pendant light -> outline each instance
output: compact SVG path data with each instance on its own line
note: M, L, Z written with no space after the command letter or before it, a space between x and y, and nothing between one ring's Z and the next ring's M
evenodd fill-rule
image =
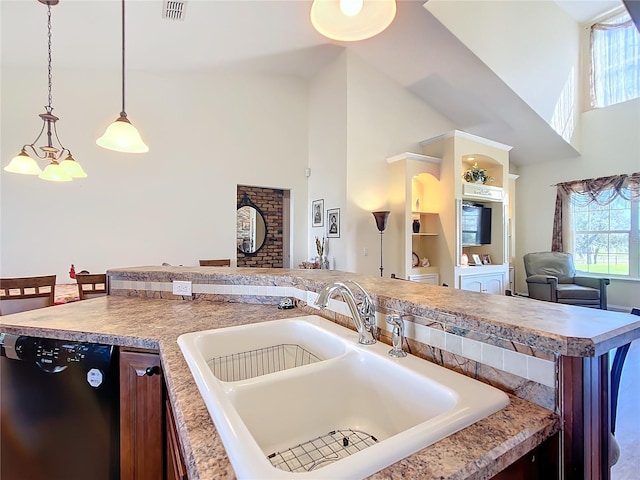
M147 153L149 149L142 139L137 129L131 123L128 119L125 109L125 0L122 0L122 99L122 109L119 116L112 124L108 126L104 134L96 140L97 145L110 150L127 153Z
M354 41L363 40L375 36L387 28L394 19L397 7L395 0L314 0L310 12L310 19L315 29L324 36L339 41Z
M63 146L57 134L56 123L59 118L53 114L52 97L52 56L51 41L52 37L51 18L51 6L58 5L58 0L37 0L48 7L47 23L48 33L48 104L45 108L45 113L39 115L43 122L42 128L36 139L32 143L23 146L20 153L3 169L7 172L30 175L38 175L40 179L51 181L70 181L74 178L84 178L88 176L82 168L73 158L70 150ZM50 162L43 172L35 160L26 152L29 148L37 158L46 159ZM47 144L39 148L44 153L40 155L36 149L35 145L46 130ZM54 136L60 148L53 145ZM59 164L58 160L66 154L65 159Z

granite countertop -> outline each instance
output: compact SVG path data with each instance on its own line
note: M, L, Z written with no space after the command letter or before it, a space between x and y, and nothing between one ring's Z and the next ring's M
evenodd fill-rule
M522 297L509 297L502 295L491 295L431 285L333 270L187 267L181 266L140 266L110 269L108 274L114 278L136 281L170 282L174 280L189 280L193 282L252 285L291 285L317 292L325 283L347 279L357 280L372 296L377 305L391 310L409 312L419 315L435 312L448 323L459 327L509 340L554 354L577 357L588 357L599 356L640 337L640 318L626 313L545 302Z
M271 306L230 303L172 301L109 296L0 317L0 332L111 344L123 347L145 348L159 351L169 394L175 415L182 447L190 478L204 480L235 477L232 466L176 341L181 333L304 315L299 309L281 310ZM510 406L372 475L372 479L410 478L433 479L471 479L488 478L500 471L559 430L559 419L555 413L510 395Z

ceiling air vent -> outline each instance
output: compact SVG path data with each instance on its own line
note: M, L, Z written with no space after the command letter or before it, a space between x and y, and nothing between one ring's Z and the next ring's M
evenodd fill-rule
M163 18L171 20L184 20L184 17L186 9L186 4L187 0L163 0Z

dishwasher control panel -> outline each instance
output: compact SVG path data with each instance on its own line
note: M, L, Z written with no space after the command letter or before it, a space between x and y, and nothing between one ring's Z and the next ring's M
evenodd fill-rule
M16 360L34 362L44 370L53 372L74 365L82 365L88 370L94 368L109 368L114 347L108 345L35 337L6 334L0 334L1 355Z

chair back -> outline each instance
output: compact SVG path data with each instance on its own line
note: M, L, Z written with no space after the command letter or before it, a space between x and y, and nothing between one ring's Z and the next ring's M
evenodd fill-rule
M534 275L548 275L558 277L558 283L573 283L573 279L576 275L576 271L571 253L555 252L537 252L525 254L523 258L527 277Z
M231 259L218 259L214 260L199 260L199 265L202 266L217 266L230 267L231 263Z
M6 315L50 306L54 305L55 299L55 291L56 275L14 278L0 278L0 315Z
M79 300L84 300L92 298L104 296L108 294L107 278L106 274L89 274L91 273L84 274L80 273L75 275L78 286Z

